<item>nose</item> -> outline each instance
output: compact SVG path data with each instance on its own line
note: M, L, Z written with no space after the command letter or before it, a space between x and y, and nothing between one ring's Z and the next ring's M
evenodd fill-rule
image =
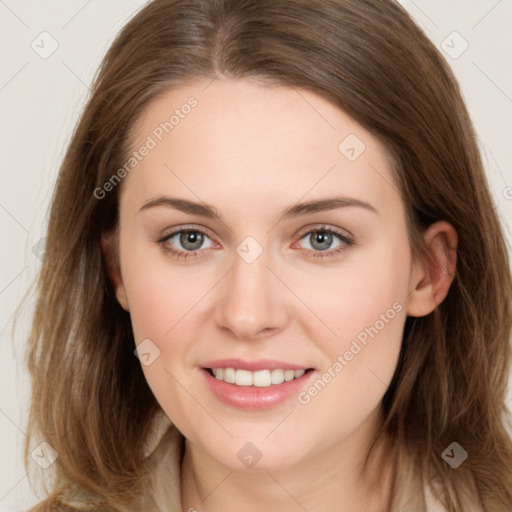
M222 281L220 288L220 295L217 302L215 315L217 325L223 330L228 331L237 339L243 341L249 341L274 334L284 329L289 319L289 308L287 302L290 298L286 293L285 287L275 274L275 270L268 269L269 259L264 251L255 261L249 263L236 253L234 257L234 263L231 270Z

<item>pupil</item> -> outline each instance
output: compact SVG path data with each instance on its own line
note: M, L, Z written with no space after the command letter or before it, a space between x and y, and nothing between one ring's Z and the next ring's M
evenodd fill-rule
M180 241L183 247L190 249L195 249L201 246L202 242L202 234L198 232L190 231L182 233Z
M326 249L331 245L332 241L332 234L325 232L317 232L314 236L314 241L319 243L320 245L324 244L324 246L322 247L316 247L321 250L325 250Z

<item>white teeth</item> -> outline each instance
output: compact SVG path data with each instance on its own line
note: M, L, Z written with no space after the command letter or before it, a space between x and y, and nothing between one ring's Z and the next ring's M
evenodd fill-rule
M236 380L235 383L239 386L251 386L253 383L252 372L245 370L236 370L235 376Z
M294 379L294 370L286 370L284 373L284 380L288 382Z
M257 371L253 373L252 378L253 376L253 385L259 387L267 387L271 385L271 373L273 373L269 370L260 370L262 371Z
M295 370L285 370L281 369L267 370L261 370L253 372L247 370L230 368L213 368L212 371L217 380L222 380L226 382L242 386L268 387L272 385L277 385L300 377L305 374L305 369Z
M272 371L271 376L271 383L274 384L280 384L284 382L284 370L280 369L277 369Z
M223 380L228 383L235 383L236 381L236 377L235 370L232 368L225 368L224 371L224 375ZM217 370L221 370L223 369L219 369Z

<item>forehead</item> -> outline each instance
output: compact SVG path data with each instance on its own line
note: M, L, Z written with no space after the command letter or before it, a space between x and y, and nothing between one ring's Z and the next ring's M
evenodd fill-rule
M284 86L278 86L245 80L217 79L212 82L193 82L168 91L150 104L138 119L130 141L131 151L139 152L145 146L150 147L125 179L131 197L179 191L192 199L199 194L214 196L221 202L249 196L269 202L285 195L287 200L312 199L336 191L342 194L356 194L378 206L388 199L397 202L397 191L387 152L380 142L348 115L322 97L310 91Z

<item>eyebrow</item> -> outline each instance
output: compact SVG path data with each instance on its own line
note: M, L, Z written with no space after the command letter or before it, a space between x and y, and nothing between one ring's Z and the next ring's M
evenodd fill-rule
M335 209L349 207L359 207L378 214L376 208L369 203L355 198L343 197L332 197L295 204L285 210L281 216L280 221L305 215ZM216 208L205 203L201 203L179 198L175 198L166 196L162 196L150 200L141 207L139 211L144 211L156 207L169 207L187 213L208 218L221 220Z

